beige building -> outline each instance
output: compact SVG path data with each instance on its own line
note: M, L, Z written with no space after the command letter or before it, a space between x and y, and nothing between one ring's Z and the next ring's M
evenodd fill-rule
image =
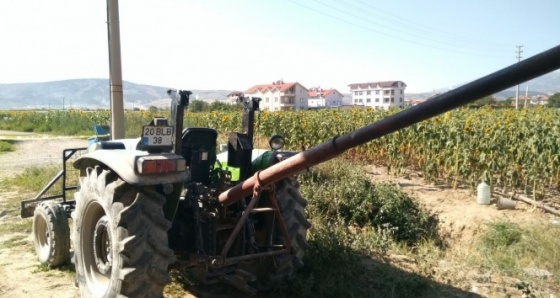
M286 83L280 80L272 83L273 84L256 85L245 91L245 96L256 97L261 97L260 108L262 110L276 111L289 110L302 110L308 108L308 89L299 83L298 82Z
M313 87L308 92L308 107L340 107L342 104L343 96L340 92L335 89L323 89L319 87Z
M404 107L404 92L407 85L401 81L385 81L383 82L377 82L357 83L349 85L352 96L352 104L355 105L368 107L372 107L376 109L383 108L387 109L390 107Z

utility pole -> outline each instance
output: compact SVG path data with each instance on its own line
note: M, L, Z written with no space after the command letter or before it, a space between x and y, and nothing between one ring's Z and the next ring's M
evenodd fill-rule
M526 85L525 99L524 106L525 110L527 108L528 94L528 85Z
M520 49L524 46L522 45L518 45L516 46L517 50L516 53L516 57L518 61L519 63L521 59L521 53L524 52ZM518 109L519 97L519 83L516 87L516 94L515 107L516 111Z
M121 139L125 137L124 124L124 110L123 89L121 63L120 34L118 0L107 0L107 17L109 52L110 80L111 110L111 139Z

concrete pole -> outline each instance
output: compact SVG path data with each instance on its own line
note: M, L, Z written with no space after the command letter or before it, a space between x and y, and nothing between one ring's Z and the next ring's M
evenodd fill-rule
M527 108L528 94L528 85L526 85L525 99L524 103L524 107L525 109Z
M121 139L125 137L124 132L124 106L123 99L122 76L121 62L120 43L120 30L119 23L118 0L107 0L107 15L108 35L110 74L110 87L111 109L111 139Z

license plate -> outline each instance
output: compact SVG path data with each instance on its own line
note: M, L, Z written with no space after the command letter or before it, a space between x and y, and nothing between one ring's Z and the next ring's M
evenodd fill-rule
M146 146L171 146L173 142L173 127L169 126L144 126L142 136L142 144Z

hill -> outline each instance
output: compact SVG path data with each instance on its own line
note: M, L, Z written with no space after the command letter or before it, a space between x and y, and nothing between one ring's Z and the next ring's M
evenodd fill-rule
M59 81L34 83L0 84L0 109L55 109L70 108L105 109L109 108L109 79L73 79ZM150 106L165 107L169 106L169 100L165 92L170 88L165 87L139 84L123 81L125 108L146 108ZM550 95L560 91L560 71L556 71L524 83L520 84L520 95L525 95L526 86L529 86L529 95ZM193 91L193 99L210 100L224 100L231 90L198 90ZM436 89L436 90L418 93L405 93L405 98L429 98L435 94L447 91L447 89ZM511 88L493 95L498 99L504 99L515 95L515 88ZM344 100L345 104L351 104L351 94L345 94Z
M520 96L525 95L526 88L528 87L530 96L539 95L551 95L557 92L560 92L560 71L555 71L521 84L519 86L519 92ZM442 93L447 91L447 89L440 88L430 92L410 93L405 93L405 99L416 98L426 99L438 93ZM494 94L494 97L498 99L504 99L515 96L516 87L513 87Z
M34 83L0 84L0 109L12 109L43 108L47 109L78 108L87 108L91 109L104 108L109 108L110 96L108 79L75 79L59 81ZM166 92L169 88L158 86L145 85L124 81L123 87L125 106L127 108L139 107L140 108L152 105L169 105L169 100L167 97ZM209 100L224 100L229 92L229 90L191 90L195 98Z

